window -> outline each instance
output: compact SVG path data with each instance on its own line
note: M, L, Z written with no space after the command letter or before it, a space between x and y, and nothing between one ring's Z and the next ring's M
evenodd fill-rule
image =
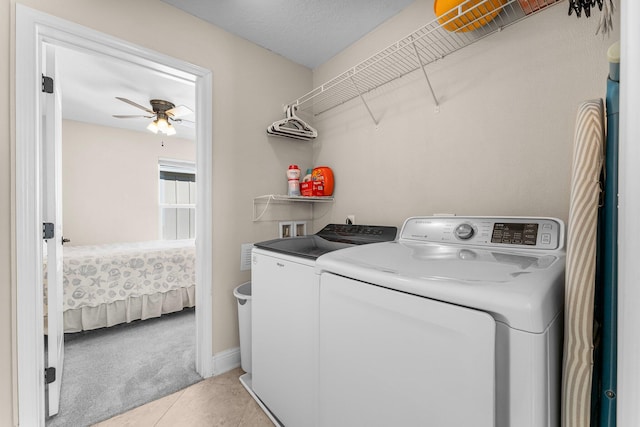
M195 206L196 201L195 172L195 163L173 160L159 160L159 196L161 239L166 240L186 239L195 238Z

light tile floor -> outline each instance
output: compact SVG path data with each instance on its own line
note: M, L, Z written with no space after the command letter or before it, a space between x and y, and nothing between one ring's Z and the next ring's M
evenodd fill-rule
M269 419L239 381L238 377L244 373L238 368L224 374L204 380L180 391L129 411L97 424L93 427L120 427L124 426L139 427L194 427L203 426L211 427L215 426L236 427L272 427L273 425Z

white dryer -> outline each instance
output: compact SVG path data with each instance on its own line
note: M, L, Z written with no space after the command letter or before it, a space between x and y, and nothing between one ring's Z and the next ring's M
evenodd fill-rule
M565 259L563 221L549 218L414 217L406 220L397 241L350 248L323 255L316 262L316 271L320 276L319 337L319 426L361 426L534 427L559 425L559 409L563 326L562 317Z
M317 413L318 276L314 273L315 259L322 254L358 245L363 245L395 240L397 232L397 227L361 225L329 224L316 234L302 237L277 239L256 243L252 254L252 373L243 375L241 381L276 424L297 427L316 427Z

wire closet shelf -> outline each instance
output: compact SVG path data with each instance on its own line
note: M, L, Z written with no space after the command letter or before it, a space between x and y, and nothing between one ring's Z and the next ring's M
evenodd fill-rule
M533 15L562 0L468 0L441 15L448 18L437 18L388 47L292 102L297 109L318 115L339 105L358 97L366 104L363 96L382 86L417 70L422 69L436 106L438 103L426 73L425 66L465 47L525 18ZM451 31L445 28L459 27ZM477 27L470 32L471 27Z

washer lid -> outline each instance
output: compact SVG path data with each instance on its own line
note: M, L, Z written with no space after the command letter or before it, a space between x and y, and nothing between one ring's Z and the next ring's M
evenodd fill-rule
M334 224L328 224L324 228L314 235L276 239L255 243L254 246L265 250L301 257L314 260L322 254L356 245L384 242L395 240L398 228L390 226L381 226Z
M321 256L316 260L316 273L329 272L373 284L421 296L489 312L498 320L513 328L536 333L542 333L554 317L562 310L563 302L564 270L565 257L563 252L538 252L511 251L474 248L455 245L417 244L402 242L390 242L349 248Z
M307 236L275 239L254 244L255 247L266 250L280 253L314 260L321 255L336 250L350 247L351 245L346 243L330 241L314 235Z

